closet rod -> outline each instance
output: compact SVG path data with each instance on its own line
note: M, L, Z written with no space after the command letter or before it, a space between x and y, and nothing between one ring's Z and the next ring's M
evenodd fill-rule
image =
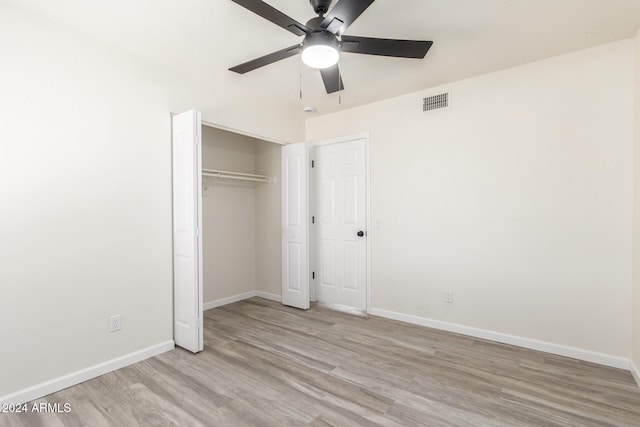
M270 182L271 180L268 176L235 172L219 170L209 169L202 169L202 173L204 176L208 176L226 179L232 179L249 181L258 182Z

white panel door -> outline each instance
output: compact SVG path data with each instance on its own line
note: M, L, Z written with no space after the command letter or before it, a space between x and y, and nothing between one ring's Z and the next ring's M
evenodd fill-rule
M173 199L173 253L174 275L174 340L177 345L193 352L203 351L202 260L202 244L200 235L202 228L202 191L201 168L201 121L200 112L190 111L173 116L172 122Z
M363 138L354 140L315 147L314 160L315 166L313 170L315 174L313 195L314 199L314 220L315 251L317 264L315 268L317 299L321 303L344 305L366 311L367 238L366 229L366 144Z
M281 152L282 176L282 273L282 300L283 304L303 309L308 309L310 305L309 294L308 226L309 222L308 209L308 162L307 147L305 143L284 145Z

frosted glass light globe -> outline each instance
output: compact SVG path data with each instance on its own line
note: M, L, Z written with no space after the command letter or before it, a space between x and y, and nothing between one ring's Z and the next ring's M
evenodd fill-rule
M321 69L328 68L338 63L339 59L339 54L338 50L331 46L323 45L317 44L319 45L314 45L306 46L302 52L302 61L308 66L312 68Z

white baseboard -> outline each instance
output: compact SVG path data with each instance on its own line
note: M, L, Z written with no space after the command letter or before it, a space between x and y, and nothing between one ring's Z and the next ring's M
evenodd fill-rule
M254 296L258 297L278 302L282 302L282 296L280 295L264 292L260 291L256 291L256 295Z
M369 314L391 319L451 332L469 336L498 342L572 358L626 370L630 370L630 360L625 358L605 354L577 348L506 334L452 323L435 320L414 315L404 314L376 308L370 308L368 311Z
M175 348L174 340L169 340L150 347L83 369L61 377L35 385L11 394L0 397L0 405L7 403L22 404L48 395L116 370L160 354Z
M208 302L203 305L203 309L207 310L223 306L229 304L247 299L254 297L258 297L270 300L281 302L283 298L279 295L273 294L260 291L250 291L247 292L220 299Z
M639 387L640 387L640 371L633 361L630 361L630 371L636 382Z
M220 299L208 302L203 305L203 310L207 310L215 308L236 302L256 296L256 291L249 291L247 292Z

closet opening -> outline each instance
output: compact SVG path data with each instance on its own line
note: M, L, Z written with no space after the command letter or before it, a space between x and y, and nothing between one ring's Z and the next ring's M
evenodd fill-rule
M271 142L222 129L203 123L201 137L202 191L203 297L203 309L206 310L255 296L259 296L280 301L281 285L281 200L280 195L281 145Z

